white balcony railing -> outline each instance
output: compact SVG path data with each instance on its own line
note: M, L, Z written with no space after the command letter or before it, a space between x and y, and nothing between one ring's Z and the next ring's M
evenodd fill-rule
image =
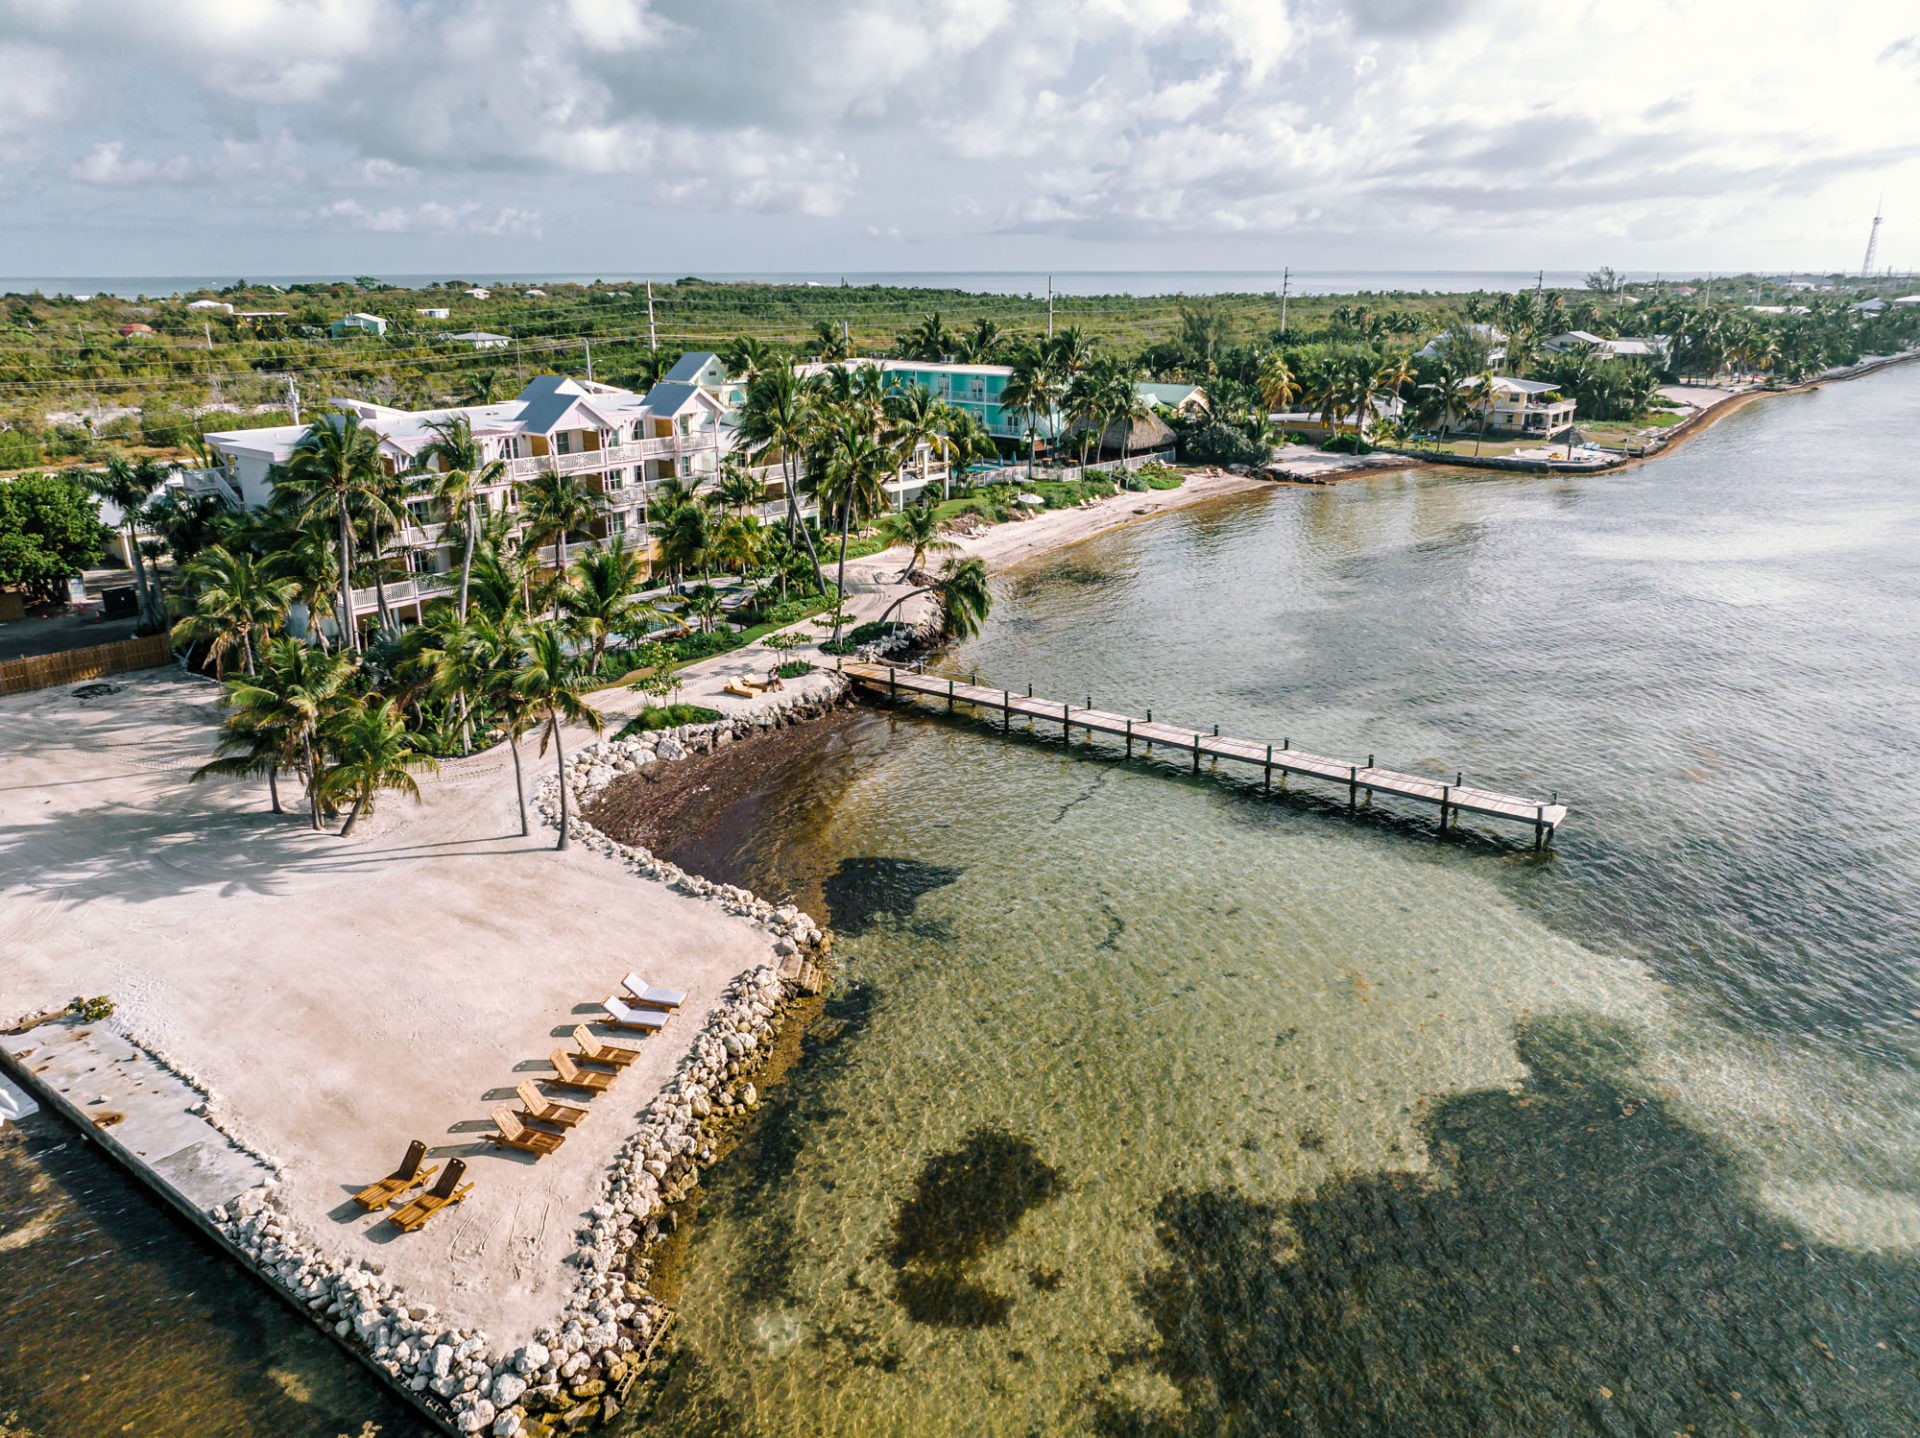
M543 473L573 473L597 470L659 458L688 456L714 452L721 447L713 430L640 439L602 448L561 455L532 456L506 460L508 479L519 480Z

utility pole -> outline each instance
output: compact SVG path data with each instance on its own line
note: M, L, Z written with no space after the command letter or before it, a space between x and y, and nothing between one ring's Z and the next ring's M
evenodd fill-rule
M211 337L210 322L204 322L203 327L207 351L211 352L213 348L213 343Z
M1707 277L1705 292L1705 303L1710 306L1712 301L1713 272L1709 271Z
M654 301L651 281L647 280L646 285L648 321L649 333L649 349L658 350L657 333L655 326Z
M293 373L289 372L286 377L286 384L287 402L292 423L296 425L300 424L300 394L297 382L297 378Z
M1287 328L1287 313L1290 282L1290 269L1283 266L1283 283L1281 293L1281 308L1279 328L1280 334L1284 336Z
M1884 200L1883 195L1876 205L1876 212L1872 222L1861 270L1862 277L1871 277L1876 257L1878 232L1881 225Z
M1054 309L1053 278L1049 274L1047 280L1047 335L1050 340L1054 333Z
M590 384L594 381L593 363L592 361L590 339L583 338L583 348L585 356L585 363L587 378Z
M843 347L846 351L849 358L851 358L851 347L849 322L844 318L842 322L843 336ZM843 279L843 287L845 283Z

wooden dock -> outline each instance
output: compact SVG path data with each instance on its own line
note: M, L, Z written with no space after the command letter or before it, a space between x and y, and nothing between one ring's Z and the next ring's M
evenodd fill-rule
M1156 745L1190 755L1196 774L1203 758L1238 762L1259 769L1269 789L1276 774L1322 780L1347 788L1349 807L1356 807L1361 795L1382 794L1438 807L1442 833L1463 813L1531 825L1536 850L1548 845L1569 811L1556 798L1544 801L1377 767L1370 755L1366 764L1294 750L1288 739L1277 745L1194 730L1153 720L1150 710L1144 719L1062 701L1017 694L967 679L881 664L842 660L835 666L851 680L886 693L945 701L949 709L961 704L1001 714L1003 732L1017 715L1039 724L1059 723L1065 736L1075 728L1122 739L1130 756L1135 744Z

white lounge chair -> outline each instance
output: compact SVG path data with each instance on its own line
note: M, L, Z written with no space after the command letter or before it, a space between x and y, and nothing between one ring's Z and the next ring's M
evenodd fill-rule
M603 1005L604 1021L614 1027L651 1033L663 1029L670 1015L658 1010L637 1008L629 1005L617 995L607 997Z
M636 973L630 972L622 982L622 987L633 1002L639 1006L672 1010L679 1008L686 999L687 993L648 985Z

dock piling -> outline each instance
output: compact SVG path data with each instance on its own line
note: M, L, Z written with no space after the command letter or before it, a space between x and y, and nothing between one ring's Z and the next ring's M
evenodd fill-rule
M1439 807L1441 834L1457 827L1461 813L1532 825L1535 851L1548 849L1567 812L1555 790L1549 803L1464 785L1464 771L1459 771L1451 785L1428 776L1380 769L1377 755L1368 753L1365 765L1293 749L1290 735L1279 746L1223 736L1217 723L1207 730L1175 728L1156 737L1177 747L1185 740L1195 775L1200 772L1202 755L1211 755L1216 771L1222 758L1259 767L1264 790L1273 790L1276 769L1283 788L1293 776L1348 785L1348 810L1356 812L1362 788L1371 804L1378 794ZM838 669L854 681L896 695L903 693L929 699L945 698L950 711L960 699L958 678L924 672L923 668L845 660L836 656ZM1096 712L1090 694L1078 718L1090 742L1097 733L1122 739L1130 759L1137 740L1151 756L1155 740L1152 711L1148 709L1145 732L1133 716ZM1012 715L1025 714L1032 734L1040 719L1052 719L1051 705L1059 701L1063 738L1070 742L1074 716L1071 702L1033 698L1031 682L1024 701L1003 688L999 695L1003 732L1010 732ZM978 710L992 708L996 701L974 682L965 699Z

